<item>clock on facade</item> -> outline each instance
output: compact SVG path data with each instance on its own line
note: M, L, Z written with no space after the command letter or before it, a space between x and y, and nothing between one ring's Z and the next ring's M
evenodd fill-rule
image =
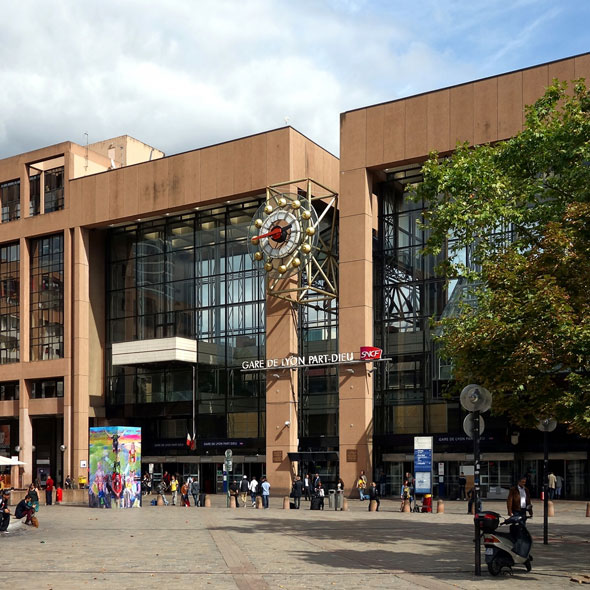
M268 276L276 278L285 277L299 271L312 255L317 242L318 226L318 217L312 205L306 198L290 193L269 194L266 201L261 205L254 215L249 231L250 243L250 252L253 259L263 265Z

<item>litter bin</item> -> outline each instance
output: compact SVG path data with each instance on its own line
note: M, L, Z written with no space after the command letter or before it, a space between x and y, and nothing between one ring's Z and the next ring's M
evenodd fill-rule
M423 498L422 507L422 512L427 513L433 512L432 511L432 495L430 494L425 494Z
M334 507L336 511L341 511L343 506L343 491L341 490L337 490L334 497L335 502L335 506Z
M328 506L329 508L333 508L335 505L335 491L334 489L330 489L329 491L328 489Z

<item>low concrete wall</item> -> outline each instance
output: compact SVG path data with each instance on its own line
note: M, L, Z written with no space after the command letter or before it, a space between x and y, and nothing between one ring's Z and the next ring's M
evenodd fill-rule
M64 489L63 491L62 504L67 505L88 505L88 489ZM10 505L15 505L26 496L27 490L13 490L10 497ZM46 495L45 490L39 490L39 501L41 505L46 505ZM54 489L52 494L52 498L54 505L56 502L56 493Z

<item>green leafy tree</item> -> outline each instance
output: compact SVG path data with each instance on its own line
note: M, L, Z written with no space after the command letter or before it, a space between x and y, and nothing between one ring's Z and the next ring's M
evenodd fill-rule
M538 419L552 416L576 433L590 437L590 93L581 79L569 89L566 83L555 81L535 104L527 108L525 130L507 141L475 147L459 146L450 158L441 160L434 153L423 168L424 182L416 187L416 196L428 203L423 226L430 232L425 253L446 256L441 269L450 280L462 277L468 280L469 294L457 308L459 312L445 316L434 324L443 356L452 361L454 378L458 388L474 381L494 392L493 412L507 415L513 423L532 427Z

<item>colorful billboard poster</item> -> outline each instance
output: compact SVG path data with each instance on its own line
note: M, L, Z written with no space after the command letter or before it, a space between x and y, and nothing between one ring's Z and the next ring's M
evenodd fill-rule
M131 508L141 506L141 427L90 427L89 440L89 506L100 508Z

